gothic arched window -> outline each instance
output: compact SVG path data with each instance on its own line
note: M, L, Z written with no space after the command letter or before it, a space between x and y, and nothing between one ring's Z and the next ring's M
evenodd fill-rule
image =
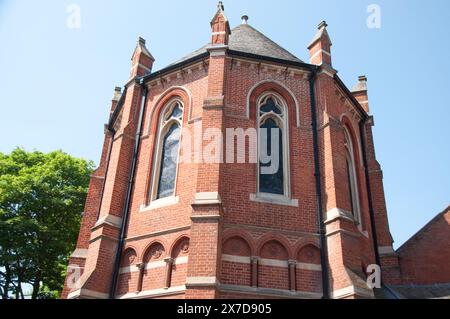
M183 106L181 102L177 100L173 100L162 110L159 126L157 145L156 165L154 167L154 172L152 192L152 200L158 200L174 196L175 194L176 179L178 167L180 145L181 131L183 116Z
M259 147L258 152L259 156L258 175L258 193L277 195L289 198L289 185L288 158L287 153L288 145L287 132L288 128L287 121L287 110L283 101L276 95L272 93L267 93L260 98L258 102L258 135Z
M350 134L347 128L344 127L346 158L346 167L348 184L349 190L350 202L353 216L357 222L361 222L360 214L360 210L359 197L357 176L356 169L354 148Z

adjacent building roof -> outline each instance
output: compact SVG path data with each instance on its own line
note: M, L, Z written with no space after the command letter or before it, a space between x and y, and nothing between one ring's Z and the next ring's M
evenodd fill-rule
M393 286L389 286L390 290L395 294L397 298L402 299L450 299L450 284L438 284L434 285L413 285Z
M229 49L235 51L284 60L303 63L304 62L274 42L266 36L248 24L242 24L232 30L229 41ZM207 47L211 44L208 44L177 61L171 65L174 65L186 61L204 53L207 52Z
M450 207L449 205L446 209L437 215L429 222L410 238L400 247L396 250L398 252L397 253L401 254L402 250L403 250L411 244L415 242L413 241L417 238L424 232L428 229L434 224L442 218L446 218L443 216L450 213Z

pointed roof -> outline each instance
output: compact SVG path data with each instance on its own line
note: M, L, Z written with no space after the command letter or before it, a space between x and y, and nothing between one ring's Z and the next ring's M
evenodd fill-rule
M303 63L301 60L280 46L263 34L248 24L242 24L232 29L229 41L229 50L235 51L284 60ZM207 48L211 45L208 44L170 65L181 63L207 52Z
M228 23L228 20L224 12L224 6L222 2L223 1L219 1L218 5L218 9L216 13L213 17L211 21L211 24L213 24L215 20L216 20L219 15L222 15L225 21Z
M319 25L318 27L318 31L316 33L314 37L308 46L308 50L309 49L318 41L322 38L326 38L326 39L329 43L331 47L332 43L326 28L327 28L328 25L327 25L326 21L322 21Z
M229 48L231 50L263 56L298 62L302 62L301 60L286 50L266 36L248 24L242 24L233 29L230 39Z
M138 50L144 54L144 55L148 56L151 60L155 61L155 59L149 51L146 46L146 40L139 36L136 47L132 55L132 59Z

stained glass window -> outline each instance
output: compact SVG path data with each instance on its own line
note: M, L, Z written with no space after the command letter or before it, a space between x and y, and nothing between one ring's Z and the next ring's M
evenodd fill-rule
M285 182L286 176L285 157L286 151L284 143L286 131L285 132L286 120L284 108L277 98L273 95L269 95L260 100L259 107L259 139L260 161L258 170L259 178L259 192L263 193L279 195L286 195Z
M354 149L352 141L349 133L345 127L344 130L345 139L346 155L346 165L348 182L349 192L349 196L350 206L353 214L356 221L360 222L360 211L359 198L358 185L356 171L356 167L354 158Z
M178 159L178 155L180 134L180 129L178 123L174 123L166 134L164 138L162 149L161 167L160 172L157 199L161 199L167 197L172 196L174 192L176 175Z
M283 180L284 176L283 163L283 147L282 132L275 121L269 117L259 128L267 133L261 134L261 138L266 138L266 142L261 141L260 148L265 147L266 150L260 149L268 156L273 159L277 156L279 158L275 162L272 160L267 163L260 163L260 175L259 180L260 188L260 192L283 195L284 193L284 185ZM274 168L276 172L273 174L267 174L263 173L263 168L270 168L268 167ZM273 154L272 147L272 143L278 143L278 150L277 154ZM275 140L277 134L279 140ZM274 139L272 142L272 136ZM275 167L278 166L278 169Z
M154 189L152 199L156 200L174 196L176 183L177 169L179 158L180 139L181 133L181 127L183 115L183 107L181 103L177 101L175 101L164 109L159 128L160 133L159 137L160 141L159 157L157 160L155 179L153 189Z
M268 113L272 112L281 116L282 112L278 106L275 103L273 98L268 98L266 102L262 105L260 109L261 113Z

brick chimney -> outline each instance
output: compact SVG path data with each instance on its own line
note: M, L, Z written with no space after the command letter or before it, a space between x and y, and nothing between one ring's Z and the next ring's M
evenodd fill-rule
M142 76L146 74L151 73L152 67L155 60L152 55L146 47L146 40L139 36L136 47L132 56L132 65L130 74L130 78L133 78L137 76Z
M316 34L307 49L310 51L310 63L317 65L326 65L332 68L331 49L332 43L326 28L328 27L327 22L323 21L318 25L318 30Z
M368 114L370 112L368 98L367 81L367 77L363 75L358 77L358 83L353 87L351 91L353 95L365 110Z

